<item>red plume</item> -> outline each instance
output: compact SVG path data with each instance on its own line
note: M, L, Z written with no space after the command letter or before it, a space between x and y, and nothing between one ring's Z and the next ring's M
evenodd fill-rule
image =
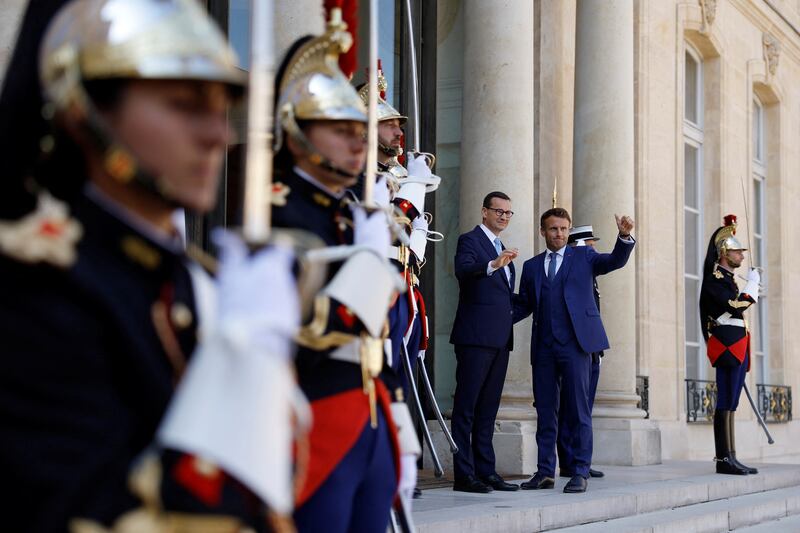
M356 68L357 60L358 36L358 18L357 14L358 8L358 0L324 0L324 5L326 16L326 20L330 18L330 10L336 7L341 8L343 21L347 24L347 30L352 36L353 43L349 51L339 56L339 66L343 73L348 79L352 78Z
M724 217L724 226L729 226L737 223L737 219L736 215L732 214L729 214Z

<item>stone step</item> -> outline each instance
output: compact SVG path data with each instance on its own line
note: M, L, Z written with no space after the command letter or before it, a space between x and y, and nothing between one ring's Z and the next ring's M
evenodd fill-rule
M736 530L739 533L795 533L800 532L800 514L797 515L789 516L772 521Z
M800 487L790 487L714 501L605 521L558 529L553 533L595 533L612 531L616 533L684 533L688 532L707 533L738 531L746 527L767 522L773 523L777 520L789 516L795 517L800 511Z
M414 501L414 519L420 533L521 532L537 532L629 517L793 487L800 487L800 468L796 465L758 465L762 472L753 476L724 476L713 473L713 462L670 461L661 465L635 467L597 466L606 472L606 478L589 480L589 491L584 494L562 494L566 479L558 478L555 490L502 493L498 492L482 495L455 492L450 489L424 490L422 498Z

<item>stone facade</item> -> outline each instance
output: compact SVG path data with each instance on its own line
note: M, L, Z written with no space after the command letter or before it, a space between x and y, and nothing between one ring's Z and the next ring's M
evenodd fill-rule
M728 211L739 214L740 236L763 236L767 294L761 305L768 319L761 325L751 318L756 339L767 339L762 375L748 374L748 384L754 394L758 380L800 389L800 349L792 340L793 303L800 299L800 250L795 250L793 210L800 206L800 92L800 2L793 0L437 0L437 172L444 180L435 198L434 228L445 233L446 241L432 246L436 264L433 326L437 396L445 410L451 405L456 361L448 339L458 296L452 265L457 235L480 222L480 199L495 188L511 194L515 214L503 242L521 249L522 261L544 249L537 230L539 214L551 206L554 187L560 205L574 211L576 223L592 223L602 238L600 250L609 250L613 239L613 213L633 213L639 245L628 267L601 280L602 307L612 346L604 361L595 412L595 458L598 463L643 464L668 459L709 459L713 454L711 425L686 423L686 377L714 379L704 360L687 375L687 328L694 328L694 310L686 302L689 228L685 216L687 157L686 144L687 56L701 66L696 98L702 110L700 173L700 221L696 236L702 250L710 234ZM499 472L530 475L536 468L535 413L531 406L529 320L514 327L516 340L496 429ZM796 454L800 422L769 425L777 444L768 446L743 395L738 414L738 457L756 461ZM279 0L279 49L298 35L323 28L319 0ZM4 70L24 0L5 0L0 8L0 72ZM649 418L635 405L634 376L649 377ZM759 124L764 138L762 160L755 164L754 134ZM758 198L753 183L754 172L763 178L763 201ZM763 228L754 222L759 201L764 213ZM450 454L439 435L445 462Z
M495 69L483 68L481 78L468 80L470 46L458 47L455 43L504 42L493 24L469 25L470 1L439 0L439 7L450 22L439 42L439 63L448 74L439 76L439 99L448 94L447 107L439 105L439 150L460 156L446 174L457 179L462 201L458 214L441 207L460 223L447 223L448 237L477 223L478 196L503 184L524 216L515 218L504 240L521 249L524 258L544 249L535 229L539 214L551 205L554 182L558 181L559 205L572 209L576 223L593 223L604 237L601 248L610 247L614 212L634 211L639 245L627 269L601 280L602 309L612 346L603 364L594 418L597 463L640 464L667 459L707 459L713 455L711 425L686 423L686 329L684 186L684 58L688 47L702 63L703 146L702 157L702 226L697 236L703 254L708 237L728 211L740 214L740 232L749 233L741 183L746 182L749 214L754 212L756 199L750 178L753 172L753 99L759 99L765 119L765 225L767 296L762 302L767 310L768 368L761 380L798 389L800 378L799 350L789 341L790 302L800 294L800 268L788 240L791 229L788 209L800 201L795 175L800 162L796 138L800 125L800 97L787 89L800 84L800 3L788 2L642 0L638 1L534 1L532 21L529 3L499 2L493 5L495 19L528 24L534 31L534 88L504 97L507 109L521 110L534 92L533 144L511 158L520 160L513 178L506 176L506 162L494 162L492 146L508 146L532 134L517 131L529 118L523 111L517 120L505 122L477 145L466 130L467 120L488 126L503 111L470 103L468 82L485 92L498 83L490 77L529 54L529 46L505 45ZM532 473L535 469L535 413L530 406L529 323L515 327L516 342L497 426L498 469L508 473ZM800 434L799 423L769 424L777 444L768 447L743 394L738 416L737 455L759 459L795 454L790 445ZM452 290L452 250L437 251L437 375L452 373L454 365L447 342L455 296L438 294L441 284ZM649 420L635 406L634 375L649 377ZM472 169L468 152L483 155L477 175ZM747 383L755 395L757 374L751 372ZM527 159L533 153L533 189ZM452 384L438 396L447 403ZM711 368L694 377L714 378Z

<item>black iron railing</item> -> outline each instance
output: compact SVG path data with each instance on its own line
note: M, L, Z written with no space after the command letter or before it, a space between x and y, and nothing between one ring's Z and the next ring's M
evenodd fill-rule
M646 413L645 419L650 417L649 406L649 376L636 376L636 393L640 399L637 405L637 407L645 411Z
M717 385L715 381L704 380L686 379L686 411L687 423L710 423L713 419L713 415L716 404L717 396Z
M790 386L763 384L757 384L757 404L760 414L766 422L771 422L784 423L792 420L792 394Z

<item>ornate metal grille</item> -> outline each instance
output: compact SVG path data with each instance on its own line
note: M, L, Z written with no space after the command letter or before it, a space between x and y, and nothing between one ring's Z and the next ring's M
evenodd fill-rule
M640 399L636 406L646 412L646 419L650 417L649 406L649 376L636 376L636 393Z
M792 420L792 396L791 387L787 386L764 384L757 384L757 405L760 413L766 422L771 422L784 423Z
M687 423L709 423L712 421L717 399L717 385L715 381L686 379L686 409Z

